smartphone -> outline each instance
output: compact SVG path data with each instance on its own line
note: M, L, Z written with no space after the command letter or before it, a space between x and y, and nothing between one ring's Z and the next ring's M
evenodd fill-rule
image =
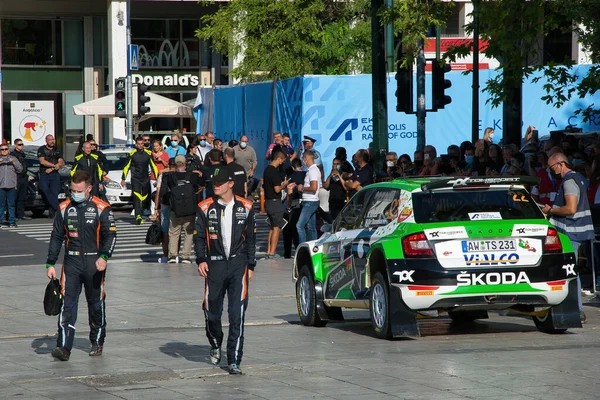
M539 141L539 134L537 129L533 129L535 130L532 130L532 140Z

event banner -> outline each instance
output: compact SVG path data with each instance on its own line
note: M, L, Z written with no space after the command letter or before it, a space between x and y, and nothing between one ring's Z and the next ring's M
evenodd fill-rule
M11 125L12 135L13 139L18 137L23 139L25 145L44 145L46 135L55 135L55 110L54 101L31 101L11 101Z

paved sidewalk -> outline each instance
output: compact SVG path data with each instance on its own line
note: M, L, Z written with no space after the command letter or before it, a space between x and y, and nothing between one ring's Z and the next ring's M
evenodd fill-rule
M575 329L564 335L547 335L537 332L531 319L490 313L490 319L462 329L454 327L448 319L422 320L420 324L424 336L416 340L383 341L373 337L367 311L344 312L349 322L332 324L324 328L310 328L299 326L289 260L260 261L250 289L250 304L246 320L246 339L243 366L245 376L230 376L223 370L209 364L201 302L203 282L192 265L137 263L109 264L106 284L108 331L104 357L88 357L88 332L86 302L81 298L75 348L69 363L54 361L48 352L55 346L56 318L44 316L41 302L47 281L43 267L0 267L0 399L190 399L391 399L597 399L599 395L600 303L590 301L585 308L589 320L583 329Z

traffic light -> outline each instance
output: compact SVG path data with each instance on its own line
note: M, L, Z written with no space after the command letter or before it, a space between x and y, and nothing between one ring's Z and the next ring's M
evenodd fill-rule
M121 118L126 118L127 114L126 109L126 77L123 77L115 79L115 88L114 92L115 106L115 116Z
M433 109L443 109L448 104L452 103L452 98L445 94L445 90L452 86L452 82L445 78L445 73L449 72L451 68L449 64L443 64L438 60L432 60L432 97Z
M146 106L146 103L150 101L150 97L146 96L146 92L150 90L150 86L141 84L139 84L138 87L138 110L137 114L139 118L151 111L150 107Z
M401 62L397 61L397 72L395 78L397 81L397 88L395 95L397 98L397 104L396 108L397 112L403 112L408 114L413 113L413 77L412 64L410 64L406 67L401 67Z

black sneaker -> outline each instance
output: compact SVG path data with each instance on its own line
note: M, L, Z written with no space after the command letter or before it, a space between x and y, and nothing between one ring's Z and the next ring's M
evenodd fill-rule
M235 364L229 364L228 366L228 370L229 374L235 375L239 375L244 374L238 365L238 364L233 363Z
M16 223L13 223L9 225L8 228L17 228L17 227Z
M55 358L61 361L68 361L70 357L70 351L65 348L61 347L57 347L52 350L51 355Z
M211 348L210 351L210 361L213 365L217 365L220 363L221 357L221 352L220 348Z
M103 348L103 346L93 344L89 353L89 356L102 356Z
M177 261L177 257L171 257L168 259L168 263L177 263L178 259Z

